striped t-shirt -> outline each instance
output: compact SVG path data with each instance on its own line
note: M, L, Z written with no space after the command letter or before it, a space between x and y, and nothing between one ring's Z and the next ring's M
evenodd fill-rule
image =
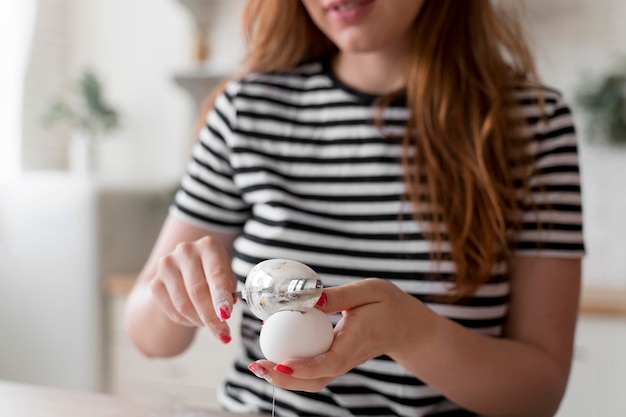
M472 298L456 305L435 295L448 295L455 270L446 242L438 248L444 253L437 264L430 253L433 247L422 235L429 223L413 221L411 204L406 200L401 159L402 142L396 138L403 130L409 111L399 103L384 109L384 130L373 120L379 113L373 106L374 97L355 91L340 82L325 62L305 64L282 74L254 74L229 83L208 115L171 210L178 217L207 229L241 233L234 244L233 272L242 284L251 267L268 258L286 258L301 261L316 270L326 287L346 284L369 276L387 279L409 294L425 301L434 311L479 333L501 336L510 291L505 264L495 265L492 281L480 287ZM542 118L535 89L517 91L519 106L513 113L527 120L526 133L536 162L530 183L536 207L524 215L524 228L519 237L516 254L573 258L583 255L581 200L576 138L569 109L556 91L544 89L546 118ZM310 415L337 416L466 416L475 414L461 409L387 357L381 356L361 365L336 380L316 394L276 389L276 416ZM233 367L217 395L223 407L233 412L270 412L272 405L272 386L248 372L247 365L263 356L258 345L261 322L244 308L241 331L243 343Z

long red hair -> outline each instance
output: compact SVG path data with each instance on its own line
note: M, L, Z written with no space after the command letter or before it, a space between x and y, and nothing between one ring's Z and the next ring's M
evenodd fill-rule
M407 80L406 95L410 116L404 138L405 151L404 164L408 194L418 221L428 215L423 208L424 197L437 212L429 220L432 226L427 237L438 245L445 240L449 241L456 268L456 289L459 296L469 295L481 284L488 281L495 263L510 260L512 233L521 228L521 198L516 192L516 181L520 181L523 189L528 194L528 157L524 152L524 140L516 135L519 125L509 115L515 88L529 86L528 78L537 77L534 64L523 37L519 22L512 16L495 9L489 0L426 0L415 22ZM337 51L336 47L316 26L299 0L248 0L243 15L242 24L248 47L243 63L244 72L274 72L287 69L306 61L318 59ZM409 157L408 147L414 148L415 159Z

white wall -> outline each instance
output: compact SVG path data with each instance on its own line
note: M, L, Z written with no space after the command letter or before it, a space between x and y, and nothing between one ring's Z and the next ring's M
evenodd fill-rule
M123 129L104 141L100 151L100 162L103 180L112 183L160 184L176 183L185 166L197 114L190 96L173 82L173 76L177 71L186 70L192 66L191 55L193 28L192 15L177 0L74 0L76 33L74 71L89 67L100 73L111 101L119 106L124 116ZM236 65L240 48L216 48L215 52L223 70ZM218 36L228 33L238 34L238 17L233 15L232 7L226 9ZM226 0L230 4L238 2Z
M624 24L624 14L626 10L626 3L621 0L601 0L597 1L579 0L525 0L528 15L527 24L529 36L537 57L540 71L546 82L561 89L569 99L573 99L575 92L587 76L597 76L616 63L615 58L626 55L626 44L622 41L626 35L626 24Z
M36 4L34 0L14 0L0 2L0 52L3 57L3 63L0 67L0 117L0 167L0 184L17 176L20 169L20 135L21 129L24 80L24 74L27 64L27 60L32 38L32 30L36 15Z
M72 34L71 50L67 52L74 78L85 68L91 68L99 74L104 84L106 97L122 110L123 128L105 140L100 150L101 177L98 183L61 172L29 173L0 188L0 347L0 377L23 382L89 390L101 388L101 286L97 262L115 258L98 252L107 250L98 231L98 219L113 218L116 213L98 214L98 193L104 186L116 190L149 190L178 183L188 156L197 115L192 98L172 81L176 72L190 69L193 23L191 15L175 0L58 0L57 4L66 5ZM225 71L235 66L242 50L224 42L214 48L214 57L219 59L218 69ZM228 17L228 13L233 14L235 1L223 0L230 5L215 38L227 38L238 32L236 16ZM43 51L56 40L42 35L36 49ZM39 96L33 95L34 101L48 99L48 92L32 87ZM103 271L119 271L120 264L102 266ZM115 250L129 244L118 235ZM48 54L39 57L39 63L53 58ZM140 223L156 216L146 212ZM33 123L39 123L38 112L34 112ZM148 230L145 235L154 235L156 230ZM47 23L59 26L59 20ZM57 68L51 63L47 69ZM128 212L119 215L130 217Z
M587 251L584 267L585 282L590 285L626 287L626 244L623 239L626 234L626 187L623 180L626 176L626 149L588 143L586 115L576 102L576 95L587 80L593 80L615 66L619 59L626 57L626 3L622 0L601 0L597 1L579 0L525 0L527 7L527 24L541 74L546 83L560 89L572 107L580 141L580 151L584 207L585 234Z

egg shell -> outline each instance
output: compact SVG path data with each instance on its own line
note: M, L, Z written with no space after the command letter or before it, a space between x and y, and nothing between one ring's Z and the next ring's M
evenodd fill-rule
M332 323L326 314L317 309L313 308L302 311L280 311L273 314L263 324L260 334L260 347L265 357L272 362L279 364L289 359L295 358L312 357L327 352L333 342L334 336Z

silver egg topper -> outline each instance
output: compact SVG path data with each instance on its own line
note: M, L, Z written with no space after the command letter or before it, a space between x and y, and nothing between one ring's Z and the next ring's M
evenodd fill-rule
M270 259L259 263L250 271L246 278L243 291L232 294L245 300L253 314L262 320L266 319L275 312L285 310L301 310L314 307L321 295L323 286L320 278L315 271L303 263L286 259Z

